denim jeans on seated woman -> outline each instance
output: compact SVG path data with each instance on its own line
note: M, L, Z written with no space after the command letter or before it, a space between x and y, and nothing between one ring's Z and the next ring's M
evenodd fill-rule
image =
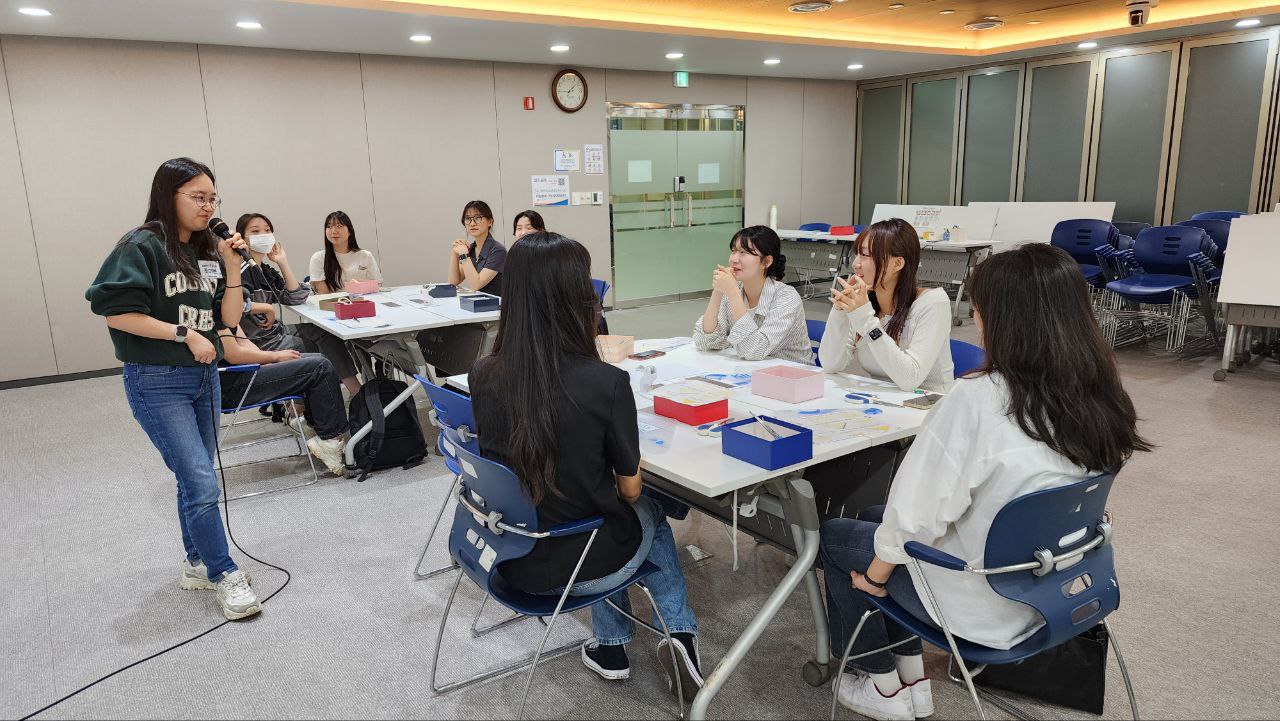
M178 515L186 557L192 563L205 562L210 581L218 581L223 574L238 569L229 554L228 544L218 505L220 489L212 460L216 450L220 395L219 373L214 365L172 366L125 363L123 370L124 387L133 414L176 478Z
M595 595L619 587L633 576L645 560L652 562L660 570L644 579L671 633L684 632L697 634L696 620L687 600L685 582L671 528L658 504L643 494L633 505L641 525L642 539L636 554L619 570L600 578L575 583L570 590L570 596ZM634 622L602 601L591 607L593 628L598 643L602 645L621 645L630 642L634 636ZM623 592L611 598L617 605L629 613L633 613L628 594ZM560 595L565 589L560 588L542 595ZM655 614L653 625L659 629L663 628Z
M852 587L851 571L864 573L875 557L874 536L883 516L884 505L864 509L858 519L837 518L826 521L821 527L820 558L824 571L830 638L832 654L842 654L861 618L872 606L863 592ZM911 633L882 614L875 614L864 624L850 655L854 656L912 637ZM932 625L930 618L918 595L908 571L905 567L899 566L892 571L886 586L890 598L912 615ZM849 662L849 666L870 673L888 673L896 669L890 650ZM892 655L918 655L922 653L922 643L917 637L892 649Z

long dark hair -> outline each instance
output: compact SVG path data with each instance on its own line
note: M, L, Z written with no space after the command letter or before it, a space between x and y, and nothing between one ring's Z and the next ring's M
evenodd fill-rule
M1033 243L992 256L975 270L970 289L975 310L981 319L987 363L979 372L1000 374L1011 394L1007 411L1026 435L1045 444L1074 463L1092 471L1118 472L1135 451L1150 451L1153 447L1138 434L1136 410L1121 383L1113 354L1094 320L1085 283L1075 260L1060 249L1047 244Z
M337 258L332 244L325 233L324 238L325 247L324 274L323 280L331 293L340 291L342 287L342 268ZM325 219L324 226L326 231L332 221L336 221L346 226L349 232L348 253L359 249L355 229L350 217L343 211L338 210L328 214Z
M901 218L893 218L872 224L856 238L854 253L861 253L870 245L869 253L875 262L876 272L871 284L870 300L875 311L879 314L881 306L874 290L885 273L888 260L893 257L903 257L904 265L896 279L896 283L892 293L894 304L893 316L885 330L895 342L899 341L911 307L918 295L917 274L920 258L920 242L915 228Z
M500 389L508 420L507 458L535 505L551 494L559 494L556 485L558 448L556 427L557 404L549 401L548 395L554 388L564 389L560 368L565 356L599 359L594 340L596 298L590 278L590 253L579 243L556 233L538 232L528 234L510 248L506 260L502 306L493 354L477 365L475 387Z
M175 204L175 197L179 188L200 175L206 175L216 184L215 175L206 165L187 157L182 157L168 160L161 164L154 175L145 223L136 230L148 229L164 240L168 256L177 270L190 279L200 277L198 266L181 248L180 233ZM207 228L192 233L189 242L198 259L217 260L215 238ZM121 242L131 236L131 231Z
M526 218L534 229L535 232L542 232L546 230L544 221L540 213L533 210L525 210L516 214L513 220L512 233L515 234L517 226L521 218Z
M762 263L765 257L772 257L774 262L765 269L766 277L782 280L785 275L786 256L781 253L781 239L772 228L762 225L756 225L743 228L735 233L730 240L729 246L731 250L740 243L742 249L753 255L761 257Z
M263 214L259 213L245 213L236 221L236 233L240 234L247 241L247 236L245 236L245 232L249 223L256 219L262 219L268 226L273 233L274 231L274 226L271 220Z

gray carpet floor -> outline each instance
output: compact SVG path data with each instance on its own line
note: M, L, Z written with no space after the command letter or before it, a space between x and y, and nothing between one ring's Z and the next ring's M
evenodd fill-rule
M485 718L514 716L524 679L517 675L436 698L426 682L436 631L452 578L414 582L410 571L450 479L434 457L414 470L382 472L363 484L325 476L316 486L229 503L231 531L247 552L290 570L293 579L256 620L233 624L109 679L38 718ZM1280 506L1280 367L1270 360L1214 383L1212 357L1185 360L1139 347L1119 352L1122 373L1157 451L1137 457L1119 477L1111 497L1123 604L1111 620L1123 646L1144 716L1151 718L1265 718L1280 713L1275 671L1280 641L1280 613L1275 602ZM172 478L130 414L117 376L0 392L0 609L0 717L21 717L111 671L212 627L222 620L211 592L182 592L177 585L181 555ZM731 545L723 524L696 515L674 524L677 540L713 554L703 560L684 559L692 604L699 616L703 654L709 665L719 659L787 568L788 556L742 536L740 570L731 570ZM815 718L828 714L830 687L811 689L799 675L812 650L813 629L802 593L789 602L710 708L715 718ZM631 647L632 680L608 685L583 668L574 653L540 665L528 717L670 718L675 710L655 660L653 640L641 635ZM465 581L441 651L445 681L513 660L536 646L542 626L527 620L475 640L467 630L481 597ZM686 336L704 300L609 313L612 331L644 337ZM296 459L262 463L227 475L232 495L302 478L307 464ZM975 714L962 688L937 680L938 718L969 718ZM262 597L280 588L285 576L233 550ZM1105 717L1127 717L1128 706L1112 659ZM552 644L570 643L589 632L585 613L557 625ZM1030 713L1041 718L1092 718L1087 714L1029 704ZM288 453L284 442L241 452L234 460ZM930 651L927 664L935 678L945 676L945 656ZM484 620L502 619L502 609L489 606ZM825 317L821 303L810 303L812 317ZM969 323L955 337L975 340ZM443 542L433 558L445 561Z

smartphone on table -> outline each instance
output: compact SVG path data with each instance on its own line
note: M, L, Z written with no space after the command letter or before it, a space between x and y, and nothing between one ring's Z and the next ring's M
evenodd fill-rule
M902 405L906 407L923 410L928 410L940 400L944 397L939 394L929 394L921 396L917 396L903 401Z
M660 350L650 350L629 355L628 358L636 360L647 360L665 355L665 352Z

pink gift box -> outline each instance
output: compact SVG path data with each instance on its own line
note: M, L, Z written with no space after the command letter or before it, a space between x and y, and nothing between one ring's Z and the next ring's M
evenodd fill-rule
M352 294L363 294L379 292L380 288L379 282L375 280L357 280L354 279L345 281L344 286L345 291Z
M789 366L772 366L755 371L752 375L751 393L790 403L799 403L821 397L824 392L824 380L822 371Z

